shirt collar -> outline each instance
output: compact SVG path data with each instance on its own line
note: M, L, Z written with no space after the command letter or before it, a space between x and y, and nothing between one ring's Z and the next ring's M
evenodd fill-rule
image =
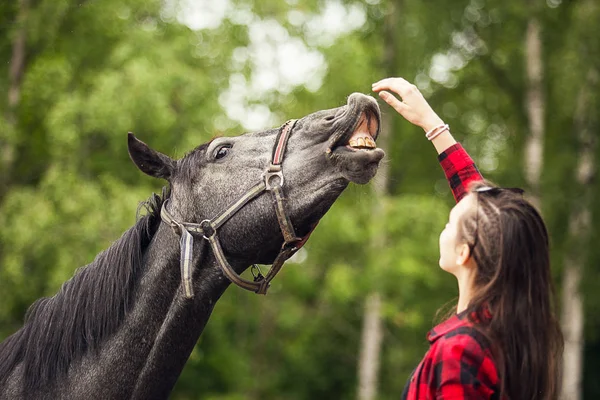
M467 309L458 314L454 314L453 316L441 323L436 326L428 332L427 337L428 341L431 343L455 329L459 327L467 324Z

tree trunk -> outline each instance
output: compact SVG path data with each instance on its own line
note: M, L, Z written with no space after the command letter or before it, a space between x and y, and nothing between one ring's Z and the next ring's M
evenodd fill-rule
M577 192L581 194L570 215L568 236L569 248L564 261L563 295L562 302L562 328L565 341L561 399L568 400L578 400L582 398L582 380L584 337L584 324L583 297L580 290L580 285L583 268L587 255L588 244L591 231L591 215L590 206L592 197L591 184L596 166L594 155L597 141L588 124L589 99L591 88L595 87L598 80L597 72L591 69L579 93L574 119L574 132L578 137L580 147L575 179L579 187Z
M526 109L528 118L529 132L525 145L525 158L524 163L525 171L525 176L530 189L531 194L529 200L540 210L541 204L539 189L541 172L543 163L544 121L545 107L542 83L543 79L543 65L542 50L541 29L540 24L536 16L532 15L529 19L527 29L525 43L526 70L527 76L526 101Z
M25 64L26 46L26 30L25 25L29 4L29 0L19 0L19 6L17 18L17 29L12 48L12 54L10 62L9 75L9 87L8 98L9 112L12 112L19 102L20 98L20 86Z
M376 288L366 297L365 301L358 370L358 400L372 400L376 398L378 389L381 344L383 337L381 311L382 300L379 292ZM383 65L387 76L394 76L395 56L397 50L394 29L401 1L397 1L391 5L392 8L386 17L384 24L384 46ZM375 205L372 215L374 220L385 217L381 214L382 207L377 204L389 194L389 164L384 162L380 166L373 184L375 199ZM382 117L382 126L377 145L385 150L389 148L389 143L392 126L390 115L386 113ZM372 238L371 249L375 254L387 242L385 237L378 236Z
M8 106L6 114L7 123L13 132L16 128L16 117L15 113L20 99L21 81L25 67L26 49L26 28L25 24L29 7L29 0L19 0L16 21L16 29L12 45L12 54L9 63L9 77L8 100ZM0 173L0 202L6 193L10 179L12 166L14 159L14 144L10 143L10 139L6 142L0 138Z
M381 294L375 289L367 295L365 301L358 370L358 400L372 400L376 398L378 382L382 336L381 305ZM389 169L387 163L381 163L378 172L373 184L375 206L372 215L373 220L384 217L381 212L382 208L378 204L388 195ZM388 148L387 144L391 128L391 123L389 115L382 115L382 127L378 141L378 146L384 149ZM371 250L375 255L381 247L385 245L387 239L380 234L372 238Z
M359 387L358 398L361 400L371 400L376 398L377 392L382 334L381 321L381 296L379 292L373 291L367 297L365 303L361 343L359 369Z

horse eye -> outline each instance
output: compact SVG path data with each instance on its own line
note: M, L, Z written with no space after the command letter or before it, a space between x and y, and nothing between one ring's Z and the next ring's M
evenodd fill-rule
M217 149L215 156L215 159L219 159L223 158L228 155L230 148L231 150L232 145L224 145Z

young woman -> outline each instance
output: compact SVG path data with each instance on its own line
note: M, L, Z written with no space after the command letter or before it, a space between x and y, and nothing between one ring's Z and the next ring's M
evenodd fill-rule
M499 188L485 182L470 157L451 135L448 127L432 109L417 88L402 78L388 78L373 84L374 91L408 121L423 128L439 154L439 159L458 204L450 212L448 223L440 236L440 267L455 276L458 282L459 295L456 314L430 331L427 336L431 346L411 376L404 390L403 399L509 399L513 400L556 399L558 395L558 377L563 345L562 333L554 315L547 229L538 212L522 195L522 190ZM400 100L389 92L397 93Z

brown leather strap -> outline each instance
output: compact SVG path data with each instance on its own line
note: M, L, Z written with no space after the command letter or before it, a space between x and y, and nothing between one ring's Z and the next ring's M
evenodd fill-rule
M276 186L271 190L273 197L276 213L278 220L284 239L285 244L292 243L300 241L300 238L297 237L294 229L290 219L288 215L285 211L287 200L284 196L281 186Z
M262 288L263 284L255 282L249 281L239 276L234 270L228 262L224 254L219 241L216 235L211 235L208 239L209 242L217 260L223 271L229 280L233 283L243 288L257 293ZM266 284L268 285L268 281Z
M297 121L298 120L288 120L281 128L276 139L275 144L273 151L272 158L272 165L280 165L283 161L288 140L291 133Z
M279 253L266 276L265 279L268 283L273 279L280 270L286 260L287 261L299 248L293 245L287 244L289 243L284 243Z

